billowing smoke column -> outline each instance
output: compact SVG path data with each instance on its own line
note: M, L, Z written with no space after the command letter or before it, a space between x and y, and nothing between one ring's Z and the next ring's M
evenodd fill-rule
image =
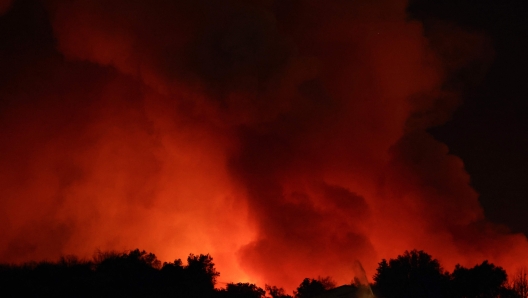
M18 262L33 259L54 258L62 254L90 255L94 250L142 248L156 253L163 261L186 256L190 252L212 254L223 281L249 281L293 288L305 277L332 275L339 284L352 281L354 261L360 260L368 275L373 273L379 259L393 257L408 249L422 249L438 258L448 270L457 263L470 266L486 258L512 271L518 266L517 257L528 252L526 237L512 234L487 222L460 158L448 154L448 148L427 133L426 128L444 123L459 103L456 84L449 81L450 74L470 62L486 63L485 39L440 22L424 37L422 24L408 20L405 1L207 1L92 1L14 1L0 20L4 46L1 69L11 69L1 79L0 174L1 200L0 261Z

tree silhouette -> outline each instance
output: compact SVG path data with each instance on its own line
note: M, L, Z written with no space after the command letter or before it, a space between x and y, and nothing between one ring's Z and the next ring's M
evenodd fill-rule
M287 295L284 290L283 288L279 288L275 286L273 286L265 285L265 290L269 292L269 293L272 298L294 298L290 295Z
M375 284L375 288L378 297L389 298L424 298L428 297L432 298L443 297L447 296L447 289L448 277L440 266L439 262L423 251L412 250L414 251L406 251L403 255L399 255L396 259L390 259L388 262L384 259L380 262L374 277Z
M199 283L201 287L202 286L209 289L213 289L216 283L216 279L220 273L216 271L214 265L212 257L208 254L204 255L203 254L197 255L190 254L187 260L187 265L185 269L189 276L193 278L195 283Z
M528 298L528 284L527 271L526 267L521 267L516 273L513 278L512 287L513 290L517 293L520 298Z
M217 297L222 298L265 298L265 292L262 288L258 287L254 284L246 283L230 283L226 285L226 289L220 290L217 295Z
M126 253L106 253L98 257L100 261L96 266L96 279L98 295L106 297L112 296L115 297L136 297L145 296L153 290L154 281L158 278L158 274L159 262L154 254L148 253L137 249Z
M505 287L507 279L506 273L503 269L485 261L484 262L469 269L463 267L458 264L452 274L452 281L454 292L454 297L475 298L492 298L501 296L501 293L505 294L507 288Z
M335 283L331 279L330 277L320 278L314 279L305 278L297 289L294 293L295 298L312 298L317 296L323 293L327 290L335 287Z
M64 256L56 262L35 262L18 265L0 264L0 297L168 297L191 298L265 298L266 290L272 298L294 298L285 293L282 288L266 285L264 290L254 284L246 283L230 283L223 289L215 289L216 279L219 275L214 266L211 255L189 255L184 265L181 259L161 265L154 254L137 249L125 252L99 252L94 255L93 261L81 260L72 256ZM469 269L457 265L452 275L444 273L438 262L425 252L413 250L388 261L382 259L374 277L376 297L381 298L502 298L526 298L527 274L524 269L520 270L514 278L511 286L506 284L507 275L503 269L485 261ZM329 277L323 278L313 279L305 278L293 294L295 298L350 297L350 296L371 297L371 291L361 281L354 285L347 285L336 288L334 283Z
M214 266L213 260L211 256L202 254L198 255L190 254L187 259L187 266L182 265L182 260L178 259L171 263L164 263L160 271L160 275L156 291L159 296L168 297L213 297L215 292L214 287L216 283L216 279L219 275Z

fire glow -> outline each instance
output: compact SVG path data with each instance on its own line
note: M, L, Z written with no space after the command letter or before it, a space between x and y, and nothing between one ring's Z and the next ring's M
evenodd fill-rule
M474 57L482 57L479 47L455 43L469 33L447 26L434 48L423 35L422 23L407 20L405 1L188 1L46 1L0 1L4 29L25 4L50 28L49 50L35 53L28 50L4 55L14 71L6 75L0 90L3 99L0 120L0 186L3 191L0 206L0 262L52 259L64 254L90 255L96 250L146 249L167 262L194 253L210 253L224 281L248 281L293 289L304 277L331 276L340 284L352 281L354 263L359 260L371 275L380 259L393 257L408 249L422 249L440 260L448 270L458 263L469 267L486 259L512 272L521 265L517 257L526 255L528 244L524 235L505 232L485 219L475 191L471 188L462 160L448 153L448 148L427 133L427 128L446 122L459 103L456 91L443 84L453 68L462 67ZM448 62L437 53L448 47L467 53L469 58ZM479 44L481 39L472 35L472 42Z

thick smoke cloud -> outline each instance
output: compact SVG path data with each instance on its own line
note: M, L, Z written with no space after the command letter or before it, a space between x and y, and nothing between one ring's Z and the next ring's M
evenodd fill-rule
M460 158L448 154L448 148L427 134L426 128L446 122L459 103L456 75L482 71L491 54L483 37L438 22L426 25L408 20L405 1L92 1L17 1L0 19L3 43L22 47L6 49L1 62L15 71L2 75L0 181L3 191L1 204L0 261L20 261L74 253L88 256L96 249L128 249L138 247L155 252L162 260L185 256L190 252L212 254L224 281L247 280L292 288L304 278L331 275L340 283L352 281L355 260L361 262L368 274L372 274L378 261L417 247L433 254L450 270L457 262L467 266L488 259L514 271L517 257L528 250L526 239L487 222ZM478 71L466 65L484 65Z
M0 15L4 14L9 8L11 4L11 0L1 0L0 3Z

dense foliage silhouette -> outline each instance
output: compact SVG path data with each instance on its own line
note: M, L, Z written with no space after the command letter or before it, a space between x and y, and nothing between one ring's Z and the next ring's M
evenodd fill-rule
M470 269L462 267L458 264L452 274L453 278L453 283L455 291L457 297L494 297L499 294L500 287L506 280L506 272L500 268L488 263L487 261Z
M225 289L218 290L218 297L222 298L226 297L233 298L265 298L265 290L262 289L253 284L247 283L228 283Z
M294 293L295 298L312 298L316 297L320 295L326 291L335 287L335 283L331 280L330 276L325 278L312 279L305 278L297 289Z
M413 250L388 261L384 259L379 263L374 279L378 296L389 298L417 298L428 297L435 298L446 297L446 293L448 278L444 273L438 261L434 259L429 255L422 251Z
M190 254L184 265L181 259L161 264L154 254L137 249L126 252L98 252L92 260L82 260L72 256L61 257L57 262L34 262L18 265L0 264L0 297L170 297L193 298L327 298L348 297L372 297L369 286L361 285L345 285L337 288L331 278L305 278L291 296L282 289L275 286L265 285L265 290L252 283L229 283L223 288L214 288L219 274L216 270L211 256L202 254L198 255ZM374 293L379 298L526 298L526 274L522 269L513 280L512 286L508 284L506 272L500 267L485 261L471 268L467 268L457 265L452 273L444 271L437 260L423 251L408 251L394 259L381 261L374 276ZM360 291L366 287L369 291Z
M136 249L126 253L106 252L97 254L93 261L79 260L73 257L63 258L57 263L44 262L19 265L1 265L0 270L0 287L3 297L109 297L212 297L216 294L214 289L216 278L219 274L215 269L210 255L190 255L187 259L187 265L183 265L182 261L178 259L171 263L164 263L162 267L154 254Z
M284 290L283 288L279 288L275 286L265 285L265 289L269 294L271 297L272 298L294 298L290 295L287 295Z
M445 272L436 259L422 251L413 250L388 261L384 259L380 262L374 277L374 285L376 296L380 298L444 298L493 298L520 297L518 293L507 284L507 275L504 269L486 261L470 269L457 265L453 273Z

